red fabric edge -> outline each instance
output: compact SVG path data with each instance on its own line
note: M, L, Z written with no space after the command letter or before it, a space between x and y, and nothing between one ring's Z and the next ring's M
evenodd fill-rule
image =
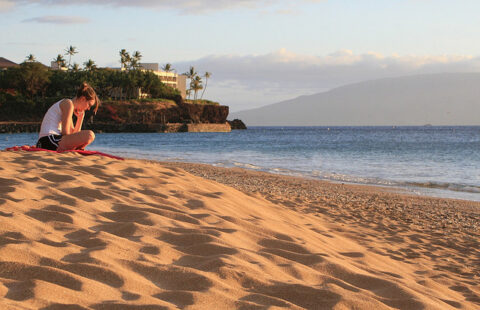
M115 159L120 160L124 160L124 158L105 153L97 151L75 150L69 150L61 152L57 151L50 150L34 147L36 146L29 146L26 145L22 146L15 146L4 149L7 151L42 151L54 153L62 153L71 152L78 153L85 156L94 155L98 155Z

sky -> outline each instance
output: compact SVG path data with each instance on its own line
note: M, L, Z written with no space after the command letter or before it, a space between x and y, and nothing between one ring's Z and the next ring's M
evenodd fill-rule
M38 61L47 64L72 44L79 52L71 61L81 64L92 58L98 66L119 67L119 51L124 48L131 53L139 50L143 56L142 62L163 64L171 62L178 73L183 73L192 65L201 74L212 72L204 97L230 106L231 111L240 111L320 92L351 83L388 77L446 72L480 72L480 1L474 0L200 0L0 0L0 56L19 63L32 53Z

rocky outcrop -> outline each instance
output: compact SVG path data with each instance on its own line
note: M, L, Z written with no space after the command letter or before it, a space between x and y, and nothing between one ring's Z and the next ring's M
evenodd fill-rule
M184 111L183 117L185 121L190 123L201 123L222 124L226 123L229 112L229 106L214 105L210 105L188 104L185 103L178 106Z
M99 123L87 124L83 129L89 129L95 132L108 132L112 133L127 132L155 132L160 133L183 132L230 132L231 130L230 126L227 122L222 124L198 123L169 123L165 124L159 123L146 124L134 123L126 123L122 124L116 123Z
M230 125L232 130L243 130L247 129L246 125L239 119L235 119L232 121L227 121Z
M104 123L97 122L84 125L83 129L88 129L93 131L97 133L103 133L101 132L110 133L135 132L142 133L158 133L181 132L187 132L188 130L187 124L181 123L171 123L167 124L155 123L150 124L134 123Z
M127 102L117 101L103 102L98 111L97 115L93 118L88 111L82 129L89 129L98 132L227 132L231 131L231 125L226 119L229 112L229 106L203 104L177 103L167 100L162 101L148 102L129 101ZM34 132L38 132L40 128L40 122L0 122L0 133ZM246 126L240 120L234 120L233 123L238 129L240 123Z
M0 122L0 133L25 133L39 132L41 123L39 122Z
M110 123L140 123L144 124L161 123L200 123L225 124L229 111L229 106L213 105L208 105L181 103L178 104L172 101L144 102L131 101L127 102L115 101L113 102L107 102L103 103L95 117L95 122Z

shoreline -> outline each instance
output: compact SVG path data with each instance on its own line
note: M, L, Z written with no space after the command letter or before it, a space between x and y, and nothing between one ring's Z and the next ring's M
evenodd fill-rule
M130 159L121 161L99 156L18 151L1 151L0 160L0 304L7 309L64 308L74 304L80 309L159 308L263 309L272 306L293 309L333 308L352 309L438 309L449 308L476 309L480 304L480 234L479 230L480 204L448 199L418 197L390 192L378 187L332 183L233 168L223 168L202 164L177 163Z
M462 164L462 159L466 160L466 164L475 167L476 159L469 157L460 157L456 155L444 155L438 159L430 161L422 168L422 161L414 161L413 165L423 170L413 169L401 160L406 152L400 152L398 162L387 158L379 157L380 163L374 164L375 158L365 153L363 158L364 164L357 165L353 162L343 160L343 151L333 153L338 155L318 155L314 151L300 161L288 162L288 158L280 154L278 156L270 151L250 159L247 152L263 146L251 146L244 149L236 142L236 136L241 135L237 139L242 139L245 134L249 138L256 131L249 133L236 132L233 137L221 134L217 136L232 150L231 154L222 154L221 150L213 145L215 153L209 154L205 149L205 143L211 143L211 139L204 135L181 135L179 140L176 135L141 135L137 138L136 133L124 134L101 134L97 136L99 144L94 144L94 148L100 147L106 152L124 152L125 156L142 159L152 159L162 161L176 160L211 164L226 167L238 167L288 175L294 175L333 182L400 188L404 191L419 195L426 196L474 201L480 201L480 187L474 176L478 169L474 168L469 173L467 167ZM13 144L36 143L36 139L18 138L12 135L9 143L6 135L3 144L5 148ZM110 142L119 139L121 145L135 145L135 147L118 147ZM442 158L452 156L451 164L442 164ZM329 160L322 162L321 156L327 156ZM157 144L148 144L151 138ZM188 141L185 147L180 141ZM162 143L167 143L166 148L161 147ZM314 162L308 161L312 155ZM183 153L175 153L181 149ZM436 154L444 154L437 150ZM150 151L143 151L144 147ZM197 157L198 150L201 157Z
M258 194L274 202L281 202L291 205L295 203L295 199L301 198L313 202L321 202L332 198L336 195L357 195L359 200L351 204L358 207L361 202L385 199L390 199L390 203L398 205L404 211L415 211L415 215L405 214L407 221L413 221L412 217L416 217L419 223L426 217L420 216L423 211L432 212L438 225L446 225L448 221L463 221L450 229L458 229L467 228L476 231L480 230L480 222L476 222L469 216L464 215L459 218L454 212L461 212L467 214L476 214L480 221L480 202L453 198L446 198L413 194L401 191L404 189L397 187L334 182L329 180L319 180L305 177L285 175L234 167L230 168L224 167L218 167L210 164L183 162L170 162L150 160L166 166L180 168L194 175L230 186L247 194L251 193ZM427 206L428 210L413 209L414 204ZM238 183L237 178L248 179ZM446 208L453 208L449 213ZM284 197L292 194L291 198ZM318 188L321 193L316 192ZM440 208L436 210L433 206Z
M364 183L323 178L307 175L302 175L299 173L285 174L281 172L277 172L259 169L233 166L218 166L212 163L173 161L169 161L152 159L132 158L129 159L158 161L164 163L175 163L189 165L202 165L211 166L215 168L230 169L238 169L255 172L281 176L329 183L364 187L371 187L385 190L393 193L402 194L415 197L435 198L438 199L455 200L467 202L471 202L480 206L480 197L480 193L453 189L444 188L439 186L425 186L412 182L394 184L392 180L392 184L386 184ZM451 195L448 193L459 193L477 195L479 196L477 199L471 199L459 197L453 197L456 195Z

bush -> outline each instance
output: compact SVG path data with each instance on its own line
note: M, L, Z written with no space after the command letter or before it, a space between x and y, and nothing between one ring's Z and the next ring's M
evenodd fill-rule
M183 103L179 91L162 83L158 77L153 72L144 72L139 70L123 71L108 69L99 69L88 71L74 71L50 70L42 64L35 62L25 62L18 67L0 71L0 91L2 95L0 99L0 110L3 114L2 119L12 120L41 119L48 108L55 102L62 98L73 98L80 84L85 81L91 85L96 91L101 100L116 99L137 99L139 88L151 98L174 100L177 104ZM14 96L4 94L5 90L18 95Z

